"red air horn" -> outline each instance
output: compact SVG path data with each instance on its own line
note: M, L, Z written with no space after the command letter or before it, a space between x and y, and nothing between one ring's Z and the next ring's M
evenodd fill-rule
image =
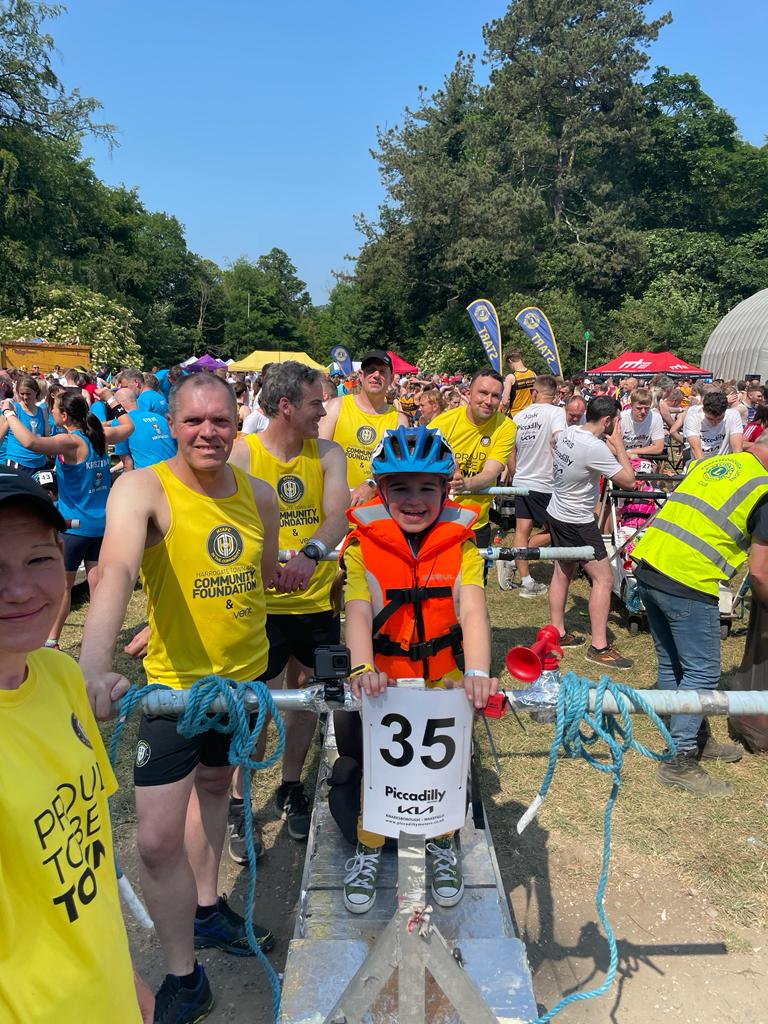
M538 632L536 642L529 647L519 646L512 648L506 656L506 667L513 677L524 682L534 682L545 671L557 669L559 663L558 659L563 653L560 643L559 630L551 624L541 628Z

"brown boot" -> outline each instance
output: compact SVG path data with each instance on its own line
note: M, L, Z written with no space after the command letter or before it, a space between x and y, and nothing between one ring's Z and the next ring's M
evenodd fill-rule
M731 743L720 743L714 737L709 736L706 742L700 750L699 755L700 759L713 760L720 760L727 763L735 763L742 759L744 751L742 745Z
M666 786L681 788L698 796L711 797L721 797L730 795L733 788L731 784L713 777L700 766L697 760L696 751L678 753L675 761L668 763L662 763L658 768L656 776L658 782Z

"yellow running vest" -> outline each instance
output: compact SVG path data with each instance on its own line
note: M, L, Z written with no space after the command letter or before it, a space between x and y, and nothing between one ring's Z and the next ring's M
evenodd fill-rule
M370 464L372 456L383 434L386 429L396 429L398 424L398 412L394 408L383 414L371 414L363 412L358 406L353 395L343 397L340 412L333 438L344 450L347 461L347 481L351 490L356 488L371 476Z
M511 403L507 414L510 418L529 406L533 402L532 393L533 384L536 376L534 372L528 369L520 371L514 371L515 381L515 385L511 395Z
M313 537L324 520L323 502L324 476L317 440L307 438L299 455L289 462L281 462L265 448L258 434L244 436L250 450L250 474L270 484L277 493L280 515L279 548L299 549ZM313 613L330 610L330 590L337 571L337 564L320 562L307 588L303 591L293 594L267 591L267 614Z
M171 515L170 529L160 543L144 551L141 570L147 596L151 638L144 664L148 681L182 689L189 688L200 678L215 673L240 682L260 679L267 665L266 604L261 575L261 565L264 531L248 476L233 466L238 491L229 498L214 499L192 490L177 478L166 462L151 467L158 476L167 497Z
M720 582L733 578L747 557L750 545L747 526L750 515L759 503L768 497L768 474L758 459L747 453L712 457L692 463L688 473L647 528L633 550L632 557L636 562L644 561L665 575L693 589L717 596Z

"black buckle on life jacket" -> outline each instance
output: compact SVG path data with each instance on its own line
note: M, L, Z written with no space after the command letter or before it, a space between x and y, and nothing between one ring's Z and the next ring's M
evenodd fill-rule
M374 618L372 625L372 631L375 636L381 629L386 621L397 611L404 606L412 604L415 606L417 620L420 616L420 609L422 602L431 598L445 598L452 597L453 591L451 587L445 586L423 586L419 587L387 589L386 594L387 603Z
M449 632L439 637L425 641L410 644L408 648L404 650L400 645L387 636L373 637L373 648L374 654L397 656L405 656L411 661L416 662L425 661L447 648L451 648L458 667L463 670L464 664L462 636L461 627L457 624L450 628Z

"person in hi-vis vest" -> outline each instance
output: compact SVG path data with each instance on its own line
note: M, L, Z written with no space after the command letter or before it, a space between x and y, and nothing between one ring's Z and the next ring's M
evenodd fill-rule
M636 562L635 574L658 656L658 688L671 690L716 689L720 678L720 654L719 585L733 579L748 557L753 599L768 604L768 433L762 435L750 452L723 455L692 462L686 476L645 531L631 555ZM714 740L702 715L671 715L671 734L678 750L675 762L662 764L657 771L658 782L704 796L724 796L732 791L729 783L704 771L699 760L738 761L742 755L742 747Z

